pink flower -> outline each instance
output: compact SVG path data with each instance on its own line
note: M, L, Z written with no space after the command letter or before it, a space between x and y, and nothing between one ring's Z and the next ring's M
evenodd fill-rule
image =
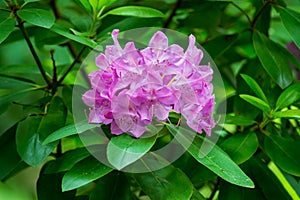
M168 117L170 111L174 111L181 114L187 120L187 124L194 130L200 133L204 131L210 136L211 130L215 125L213 114L215 101L213 93L213 87L211 83L213 72L209 65L203 66L199 65L203 56L203 52L195 46L195 38L192 34L189 38L189 45L185 52L179 45L173 44L169 46L167 37L164 33L159 31L154 34L149 43L148 47L140 50L136 48L133 42L128 42L123 49L120 45L118 39L119 30L113 30L112 35L114 45L106 46L105 54L99 54L96 58L96 64L100 69L93 72L88 76L91 82L92 89L86 92L82 98L85 104L91 108L89 118L89 123L97 123L110 124L112 134L118 135L127 132L136 137L141 137L146 130L147 124L151 124L153 120L160 121L165 121Z

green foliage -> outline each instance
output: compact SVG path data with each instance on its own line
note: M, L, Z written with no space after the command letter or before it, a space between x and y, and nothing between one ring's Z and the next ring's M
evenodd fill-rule
M153 1L143 0L50 0L0 0L0 181L0 199L26 199L32 195L29 191L24 196L20 188L28 188L26 179L18 177L29 169L40 170L36 173L37 180L33 186L36 198L41 200L60 199L117 199L123 200L150 199L154 200L225 199L299 199L300 191L300 156L299 152L300 142L300 55L300 21L300 3L296 0L235 1L231 0L157 0ZM224 129L220 131L213 131L211 136L195 134L184 128L175 126L181 116L171 113L169 122L165 123L163 129L159 131L148 126L148 130L152 136L138 139L126 134L118 136L111 136L109 125L89 124L86 119L89 111L85 106L79 120L73 116L74 97L80 102L82 94L89 83L85 80L80 80L80 86L74 84L77 71L83 74L88 74L90 69L79 69L86 55L108 36L113 29L128 30L140 27L161 27L173 29L187 35L193 34L214 60L223 79L227 96L221 98L224 102L216 104L216 114L225 115ZM181 144L174 147L174 153L179 149L185 149L184 154L172 164L156 154L156 150L169 144L172 139ZM161 169L142 173L121 172L137 163L149 169L156 167L145 162L149 157L169 165ZM100 129L109 139L101 141L100 146L92 137L87 139L95 146L85 147L79 137L94 134ZM105 164L100 162L97 156L105 157ZM225 104L227 108L226 112L217 106ZM287 50L286 45L292 42L295 46ZM17 184L9 185L12 179L17 179ZM144 35L133 35L133 39ZM223 126L221 119L217 126Z

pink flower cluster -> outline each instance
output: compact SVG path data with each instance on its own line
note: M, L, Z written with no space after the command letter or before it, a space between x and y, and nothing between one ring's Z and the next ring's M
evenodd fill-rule
M114 45L106 46L105 53L96 57L96 64L100 69L89 74L92 89L87 91L82 98L85 104L91 107L89 117L89 123L96 123L111 124L111 133L117 135L127 132L136 137L140 137L146 130L146 125L151 124L153 120L160 121L165 121L168 117L170 110L179 113L187 120L187 124L194 130L200 133L204 130L209 136L211 133L211 129L216 125L212 115L214 109L215 99L213 93L213 87L211 82L213 71L209 65L200 65L203 56L203 52L195 46L195 36L189 35L189 44L186 50L176 44L168 45L168 38L163 32L159 31L154 34L149 43L148 47L141 50L137 49L133 42L128 42L122 49L117 38L120 30L113 30L112 35Z

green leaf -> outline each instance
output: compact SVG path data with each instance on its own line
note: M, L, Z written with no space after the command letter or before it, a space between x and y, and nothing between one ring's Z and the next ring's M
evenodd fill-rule
M76 0L76 2L79 2L89 13L91 10L91 6L89 2L89 0Z
M62 189L63 191L67 191L78 188L91 182L107 174L113 170L102 163L92 156L89 157L79 162L70 169L64 176L62 182Z
M280 95L276 103L276 109L281 109L287 107L300 100L300 83L297 83L293 84L284 90Z
M44 140L43 144L47 144L72 135L79 134L96 127L100 125L98 124L90 124L86 121L88 120L84 120L80 122L79 122L76 124L74 124L68 125L57 130L50 135Z
M261 99L267 103L268 103L268 100L265 95L263 91L256 81L251 77L245 74L241 74L242 78L245 80L248 85L257 96Z
M102 9L104 6L108 6L115 2L117 0L100 0L102 1L96 0L89 0L89 2L95 12L97 12L97 11Z
M284 56L281 55L285 53L280 46L269 39L264 35L261 33L257 31L256 30L253 34L253 45L258 57L262 64L264 68L267 72L278 85L282 88L284 88L288 86L293 80L293 78L291 70L288 59Z
M47 174L51 174L65 171L69 170L77 163L90 155L86 148L80 148L78 149L72 150L65 153L60 157L53 162L49 163L45 169L44 173Z
M283 8L279 10L280 16L282 20L284 26L290 35L292 39L298 47L299 49L300 47L300 39L299 37L300 33L300 29L294 27L300 27L300 13L287 8Z
M286 172L293 175L298 176L300 176L300 150L299 152L300 143L294 140L285 138L275 135L271 135L267 137L266 137L264 142L264 146L265 150L270 157L276 165L277 165Z
M238 164L240 164L248 160L256 151L259 145L258 140L255 133L253 132L249 132L247 133L237 133L237 134L230 137L223 142L220 146L224 151L228 153L231 158Z
M256 97L250 95L242 94L238 96L240 96L240 97L249 103L265 112L269 113L271 109L270 107L267 103L260 99Z
M193 193L193 186L188 177L179 169L171 165L159 170L151 172L145 173L133 174L133 175L137 182L141 187L144 192L153 200L177 200L190 199Z
M160 11L152 8L140 6L124 6L122 7L116 8L111 10L104 14L101 18L103 18L107 16L108 15L114 15L125 16L129 16L145 18L153 18L155 17L162 18L166 16Z
M10 17L0 23L0 44L7 38L14 29L16 22L14 18L10 18Z
M67 112L66 108L63 103L62 99L56 96L55 96L50 103L48 110L46 115L42 117L29 117L18 125L17 130L16 140L17 148L18 152L23 160L28 164L32 166L36 166L43 162L52 151L58 143L53 143L45 145L42 144L45 138L51 133L65 124Z
M131 197L130 184L126 176L121 172L113 172L98 180L98 181L95 188L92 192L90 196L89 200L130 200L132 199Z
M281 111L273 113L273 116L276 117L281 118L296 119L300 120L300 110L287 110L285 111Z
M193 140L193 135L195 135L191 131L181 127L177 130L173 125L167 124L167 128L169 129L172 134L178 138L178 140L197 161L205 166L222 178L230 183L245 187L252 188L254 187L254 185L250 178L249 178L227 154L215 144L209 140L202 137L203 136L198 136ZM189 144L193 141L189 147L185 144ZM204 147L201 146L204 145Z
M46 28L48 28L52 27L55 21L55 17L52 11L51 10L47 10L36 8L25 8L17 11L17 15L22 19L34 25L39 26Z
M112 138L108 144L107 151L107 156L110 163L119 170L125 167L141 158L141 157L149 151L154 144L156 140L156 136L151 137L147 138L140 138L138 139L126 134L122 134L122 135L115 137Z
M225 123L226 124L233 124L241 126L248 126L253 124L257 122L253 120L246 117L242 115L237 116L227 115L226 114Z
M97 46L97 43L90 39L82 36L78 36L70 33L69 30L62 26L57 24L54 24L51 28L50 30L54 32L71 40L87 46L93 49L94 48Z

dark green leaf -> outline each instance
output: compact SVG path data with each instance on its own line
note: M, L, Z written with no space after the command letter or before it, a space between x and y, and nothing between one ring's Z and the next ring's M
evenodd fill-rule
M282 92L278 99L276 103L276 107L277 109L281 109L287 107L300 100L300 83L296 83L290 86Z
M258 140L255 133L254 132L251 132L247 133L237 133L237 134L230 137L223 142L220 146L224 151L228 153L231 158L238 164L240 164L244 162L250 158L256 151L259 145Z
M108 15L112 15L129 16L145 18L152 18L156 17L161 18L166 16L160 11L152 8L140 6L124 6L122 7L116 8L111 10L104 14L101 18L103 18L107 16Z
M275 43L262 34L257 31L256 30L253 34L253 42L254 48L264 68L267 72L278 85L282 88L284 88L288 86L293 80L293 78L290 66L287 58L283 56L282 57L283 52L282 48L280 48L278 44Z
M151 172L146 173L134 174L133 175L144 192L153 200L179 200L188 199L192 196L193 190L193 186L189 179L181 170L176 168L171 165L159 170Z
M119 170L138 160L139 159L145 154L149 151L154 144L156 140L156 136L145 138L140 138L138 139L126 134L122 134L122 135L115 137L112 138L108 144L107 151L107 156L110 163Z
M226 115L225 122L225 124L233 124L243 126L248 126L253 124L256 123L255 121L248 118L242 115L238 116Z
M14 29L16 22L14 18L7 18L7 19L1 22L0 23L0 44L5 40Z
M256 81L251 77L245 74L241 74L242 78L245 80L248 85L257 96L261 99L267 103L268 103L268 100L265 95L263 91Z
M280 16L282 20L283 24L287 30L295 44L300 48L300 39L299 37L300 33L300 29L294 27L300 27L300 13L298 12L296 12L288 8L283 8L279 10Z
M71 124L57 130L47 137L43 143L43 144L47 144L72 135L79 134L86 131L96 127L100 125L98 124L90 124L86 121L88 120L84 120L80 122L79 122L76 124Z
M267 103L260 99L256 97L250 95L242 94L238 96L240 96L240 97L249 103L265 112L270 112L271 108L270 107Z
M273 115L274 117L283 118L296 119L300 120L300 110L288 110L286 111L281 111L273 113Z
M81 4L89 13L91 10L91 6L89 2L89 0L75 0L80 3L81 3Z
M32 166L36 166L43 162L52 151L55 147L57 143L53 143L45 145L42 144L45 138L51 133L65 124L67 110L62 101L59 97L55 96L50 103L48 110L46 115L42 117L29 117L18 125L16 139L17 148L18 152L22 158L25 162Z
M300 176L300 153L299 149L300 143L291 139L284 138L276 135L271 135L267 137L266 137L264 142L264 146L265 150L274 162L277 165L282 169L288 173L296 176Z
M70 169L64 176L62 182L62 190L65 191L72 190L87 184L107 174L113 170L102 163L92 156L89 157L79 162Z
M17 11L17 15L22 19L34 25L44 27L44 28L48 28L52 27L55 21L55 17L52 11L48 10L41 9L37 8L25 8Z
M193 133L185 128L180 127L177 129L172 125L167 124L167 127L173 135L177 137L179 142L181 143L196 160L211 170L225 180L229 182L240 186L252 188L254 187L254 185L250 178L237 166L226 153L215 144L208 140L198 135L193 142L193 139ZM192 144L190 146L186 146L186 144L190 144L192 140ZM205 144L205 148L201 147Z
M91 194L89 200L130 200L131 198L130 184L126 176L121 172L113 172L98 180L97 184L95 188Z

